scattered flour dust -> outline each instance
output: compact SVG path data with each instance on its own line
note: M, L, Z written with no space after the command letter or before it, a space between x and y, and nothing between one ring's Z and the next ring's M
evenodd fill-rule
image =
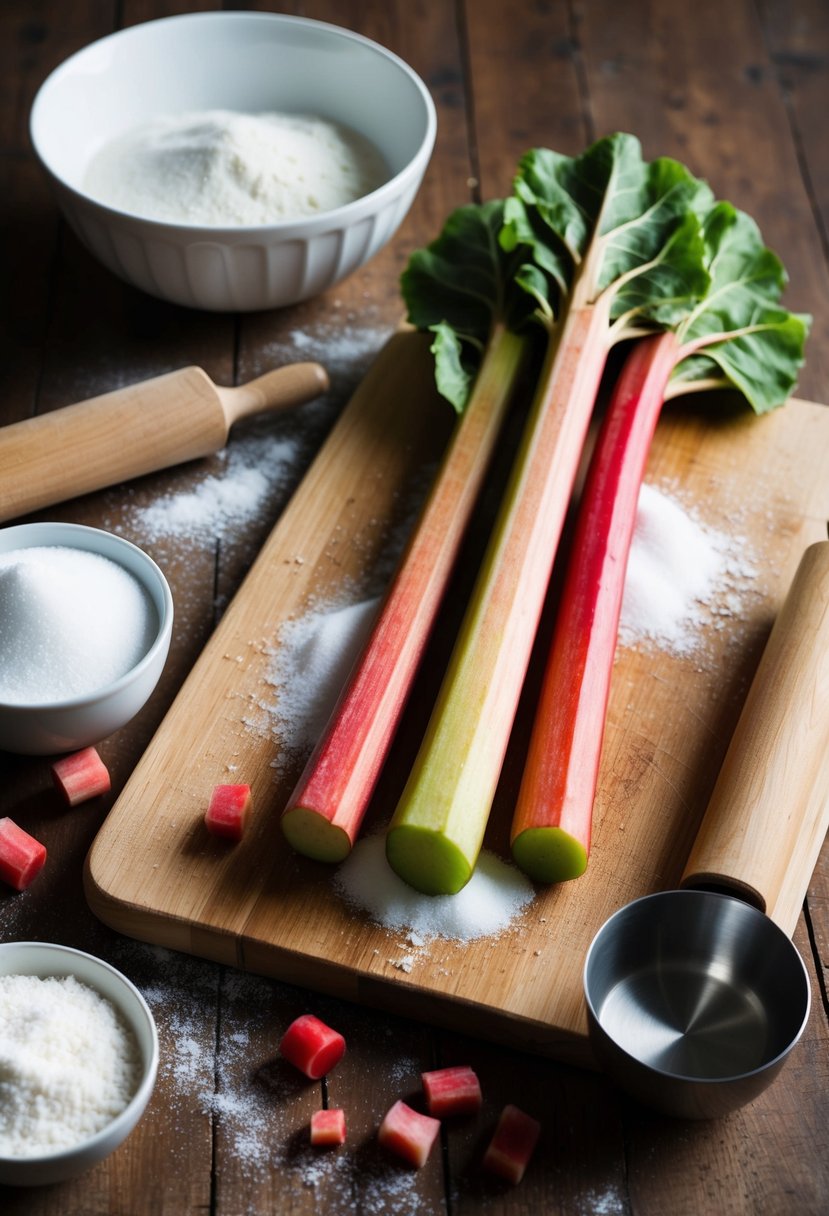
M640 494L635 530L628 563L619 631L621 645L646 644L679 655L689 655L703 648L711 629L718 631L729 617L739 616L743 608L745 595L757 571L744 536L728 536L702 524L684 509L679 501L664 491L644 483Z

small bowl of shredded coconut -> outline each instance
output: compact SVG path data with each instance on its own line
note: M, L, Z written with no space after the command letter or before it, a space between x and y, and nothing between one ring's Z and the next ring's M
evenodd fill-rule
M164 18L129 27L94 43L70 57L43 82L33 104L30 126L34 151L50 177L66 219L89 250L114 273L143 290L181 305L217 311L247 311L286 306L320 293L360 267L390 240L408 212L430 159L436 132L435 106L425 85L406 63L376 42L331 24L282 14L249 12L205 12Z
M66 523L41 522L0 528L0 749L27 754L50 754L73 751L94 744L121 727L141 709L156 686L168 655L173 619L172 595L165 576L148 554L125 539L98 529Z
M16 1186L44 1185L66 1180L92 1167L122 1144L143 1114L153 1091L159 1062L158 1037L154 1019L143 997L129 980L112 966L89 954L61 945L37 942L14 942L0 945L0 1184Z

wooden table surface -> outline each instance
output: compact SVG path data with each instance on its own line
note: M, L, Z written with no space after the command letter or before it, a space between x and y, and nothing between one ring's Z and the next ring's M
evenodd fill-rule
M799 396L829 401L829 148L824 135L829 96L829 10L822 0L645 1L445 0L325 0L256 6L336 22L372 37L404 57L427 81L440 116L437 144L422 190L398 235L367 267L325 295L298 307L253 316L204 314L166 305L123 285L93 261L63 224L28 141L28 113L37 86L65 56L115 29L160 16L212 6L147 0L6 0L0 9L3 291L0 423L10 423L186 364L200 364L217 383L240 383L276 364L313 357L328 365L332 384L325 400L290 420L265 419L239 426L223 454L43 511L37 517L80 522L121 532L153 553L171 580L177 613L170 658L159 687L142 714L99 746L113 777L112 794L66 813L51 794L47 759L0 754L0 808L45 842L48 866L27 893L0 893L0 940L52 939L113 961L142 988L157 1015L163 1056L155 1097L137 1130L112 1157L75 1182L37 1190L0 1189L0 1209L6 1216L243 1214L328 1213L572 1213L623 1216L824 1213L829 1205L829 1037L825 976L829 953L829 849L823 849L795 935L813 981L813 1013L805 1036L775 1085L743 1110L713 1124L672 1121L638 1106L600 1076L121 937L97 921L84 902L82 864L97 831L329 427L402 313L397 280L411 250L431 239L455 204L505 193L519 154L537 144L574 154L596 136L618 129L637 133L648 156L676 156L756 219L790 271L788 305L815 316ZM476 1066L486 1094L482 1118L449 1127L426 1167L414 1173L382 1153L373 1134L391 1102L416 1093L421 1070L461 1060ZM149 526L147 509L167 496L197 492L247 465L264 473L264 493L229 524L186 537ZM322 1085L302 1084L275 1058L278 1036L295 1014L311 1009L346 1033L349 1049L343 1064ZM479 1170L482 1148L500 1106L513 1100L542 1119L542 1144L519 1188L487 1181ZM307 1144L307 1120L322 1101L347 1108L350 1134L344 1150L314 1155ZM276 453L288 439L299 454L286 472Z

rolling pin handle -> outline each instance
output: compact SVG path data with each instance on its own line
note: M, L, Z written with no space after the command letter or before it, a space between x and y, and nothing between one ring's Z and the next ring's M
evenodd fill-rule
M330 382L327 373L318 362L298 362L274 369L242 385L235 387L215 387L229 428L235 422L253 415L275 409L285 409L308 402L327 391Z

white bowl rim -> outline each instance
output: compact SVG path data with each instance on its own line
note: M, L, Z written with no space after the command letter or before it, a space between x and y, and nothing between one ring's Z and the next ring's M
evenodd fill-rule
M79 957L110 973L134 998L145 1017L150 1033L150 1057L146 1066L142 1066L142 1076L139 1084L127 1105L99 1131L69 1147L50 1153L20 1157L10 1157L0 1154L0 1166L18 1166L25 1167L59 1163L96 1148L100 1143L111 1136L118 1125L131 1119L137 1107L145 1107L155 1084L159 1061L159 1037L154 1017L144 997L135 985L113 965L98 957L82 950L57 943L37 941L13 941L0 943L0 956L10 949L32 949L69 956L70 960ZM89 986L97 988L93 981L80 980ZM23 971L4 974L28 974Z
M339 227L386 197L396 195L402 185L419 170L422 163L430 158L437 132L437 117L435 104L425 83L409 64L394 52L364 35L333 23L288 14L249 10L216 10L203 12L183 13L157 18L115 31L91 42L66 58L46 77L37 90L30 112L29 132L32 145L39 160L62 189L105 214L140 223L160 233L203 233L202 242L211 243L229 239L240 234L251 237L268 233L287 239L297 235L316 235ZM403 168L375 189L344 205L305 217L296 217L263 224L210 225L156 219L105 203L72 185L53 169L41 149L35 129L49 86L72 68L77 60L110 41L125 38L135 31L172 23L210 23L229 20L234 22L257 21L321 29L369 48L396 65L415 87L423 101L426 117L426 128L417 152Z
M114 695L131 683L154 661L160 648L166 644L172 629L174 608L171 589L164 573L149 554L127 538L101 528L68 522L38 521L0 529L0 536L4 537L18 531L28 532L40 527L52 529L67 536L66 547L79 548L104 556L97 547L72 545L68 538L72 536L86 536L91 539L102 535L136 555L138 560L155 577L162 594L163 610L158 613L159 623L153 640L144 655L119 678L83 695L58 700L17 702L0 700L0 710L13 711L22 715L84 708L95 704ZM31 548L50 547L64 543L60 541L36 542L22 544L19 548ZM10 551L2 547L1 552Z

